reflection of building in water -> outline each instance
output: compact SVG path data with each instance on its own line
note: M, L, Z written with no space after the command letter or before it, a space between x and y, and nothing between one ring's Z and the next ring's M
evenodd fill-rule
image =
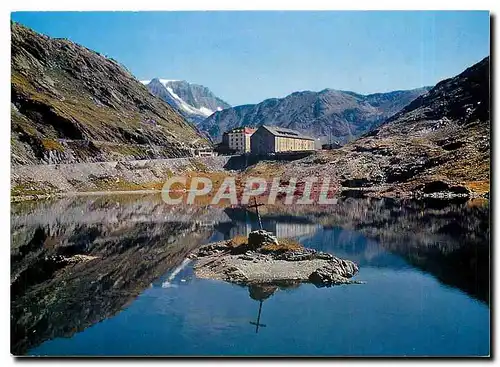
M291 223L271 221L264 219L263 220L263 227L265 230L273 232L278 238L298 237L315 233L321 226L317 224L305 223ZM244 223L240 222L230 230L230 236L233 237L237 235L241 235L248 236L248 233L259 228L257 223Z
M362 265L366 264L370 264L374 261L376 262L379 257L386 253L382 246L376 241L368 238L358 232L351 230L334 227L332 228L327 228L317 235L315 243L315 249L326 252L334 252L340 257L346 257Z
M248 233L252 231L252 225L251 223L237 222L235 226L230 229L230 234L229 238L232 238L238 235L248 236Z
M286 237L295 237L307 235L315 233L320 227L318 224L304 223L292 223L274 222L274 229L270 229L275 233L277 237L285 238Z

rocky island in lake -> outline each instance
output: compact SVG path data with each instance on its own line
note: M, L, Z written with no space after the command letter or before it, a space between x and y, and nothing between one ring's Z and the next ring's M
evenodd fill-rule
M287 239L278 239L271 233L264 230L257 230L249 233L248 238L240 236L229 240L213 243L203 246L189 257L196 260L194 267L196 276L200 278L216 279L239 284L297 283L308 282L320 287L344 284L361 283L350 279L358 272L358 266L352 261L338 258L331 254L304 247L298 243Z

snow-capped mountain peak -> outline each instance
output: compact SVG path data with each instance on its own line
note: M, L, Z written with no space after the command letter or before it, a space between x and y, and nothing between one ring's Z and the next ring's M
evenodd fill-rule
M141 83L147 86L151 93L158 96L168 103L186 118L191 121L197 123L216 112L231 107L229 104L217 97L207 88L201 85L193 84L187 82L183 80L178 80L154 78L154 79L141 81Z
M216 111L213 111L205 107L196 108L191 105L187 103L182 99L173 91L172 87L168 86L162 82L166 87L167 90L175 100L179 103L179 107L186 112L191 114L202 115L206 117L207 117L214 113Z

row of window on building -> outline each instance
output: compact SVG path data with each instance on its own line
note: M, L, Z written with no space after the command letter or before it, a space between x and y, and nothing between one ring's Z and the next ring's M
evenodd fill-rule
M263 125L257 129L248 127L235 128L231 130L224 132L222 142L222 146L232 151L239 153L265 154L294 151L309 151L315 149L315 145L314 138L306 136L297 131L290 129L278 127L274 127Z

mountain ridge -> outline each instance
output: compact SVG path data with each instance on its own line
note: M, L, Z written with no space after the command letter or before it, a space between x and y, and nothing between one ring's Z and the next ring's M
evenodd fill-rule
M312 91L297 91L281 98L268 98L257 104L248 104L236 106L216 112L197 125L199 128L207 133L216 140L220 140L223 132L235 127L268 125L291 128L324 140L331 137L346 142L359 136L382 123L385 119L396 113L414 99L428 91L431 87L422 87L411 90L401 90L384 93L376 93L365 95L352 92L326 88L318 92Z

